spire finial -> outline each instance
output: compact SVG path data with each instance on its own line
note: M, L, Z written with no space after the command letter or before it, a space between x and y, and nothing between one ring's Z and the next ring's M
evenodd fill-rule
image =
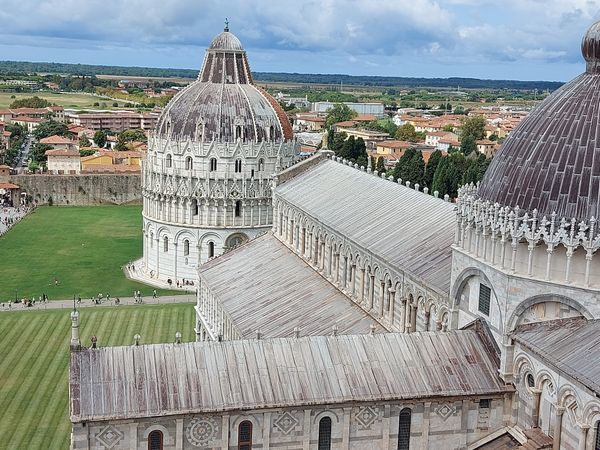
M229 32L229 21L227 17L225 20L224 32Z

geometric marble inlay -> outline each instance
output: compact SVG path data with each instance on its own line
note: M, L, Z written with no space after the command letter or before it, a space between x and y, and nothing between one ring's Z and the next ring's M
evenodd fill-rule
M124 434L112 425L108 425L101 430L96 436L96 441L106 448L111 449L119 443L124 436Z
M275 427L284 434L286 435L292 431L299 423L298 419L292 414L287 411L275 418L274 425Z

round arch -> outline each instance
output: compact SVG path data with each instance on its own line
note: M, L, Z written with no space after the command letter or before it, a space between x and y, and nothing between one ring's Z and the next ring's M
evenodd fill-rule
M564 304L578 311L582 316L588 320L593 319L592 314L582 305L569 297L557 294L547 293L549 294L539 294L522 301L513 312L507 322L507 331L512 332L516 327L520 318L527 310L533 306L541 303L552 302Z

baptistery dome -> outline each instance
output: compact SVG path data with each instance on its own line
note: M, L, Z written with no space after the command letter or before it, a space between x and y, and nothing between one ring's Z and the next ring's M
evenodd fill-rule
M202 69L198 79L183 90L170 102L159 120L157 134L182 140L188 139L195 140L228 142L245 141L261 142L266 141L284 141L292 139L292 128L282 108L268 93L254 85L246 54L239 39L227 30L215 37L207 50Z
M197 279L197 269L201 264L269 230L272 225L272 178L275 173L293 163L297 150L290 123L282 108L268 93L254 85L246 54L240 41L227 28L209 44L198 79L177 94L167 105L149 142L149 147L142 174L144 233L144 259L135 265L147 277L172 282Z
M587 71L566 84L547 98L531 112L511 134L490 166L478 190L478 195L481 199L513 208L517 206L530 213L536 208L540 216L556 214L559 218L564 217L578 221L600 217L600 21L589 29L582 42L582 52L587 63Z

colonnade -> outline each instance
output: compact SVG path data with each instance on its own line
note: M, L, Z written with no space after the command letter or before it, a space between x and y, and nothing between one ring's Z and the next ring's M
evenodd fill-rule
M407 332L437 330L446 330L448 326L448 307L436 297L425 295L430 290L406 279L410 277L405 273L398 274L375 256L350 242L347 237L341 236L291 207L278 198L275 208L274 235L371 316L381 323L388 331Z

